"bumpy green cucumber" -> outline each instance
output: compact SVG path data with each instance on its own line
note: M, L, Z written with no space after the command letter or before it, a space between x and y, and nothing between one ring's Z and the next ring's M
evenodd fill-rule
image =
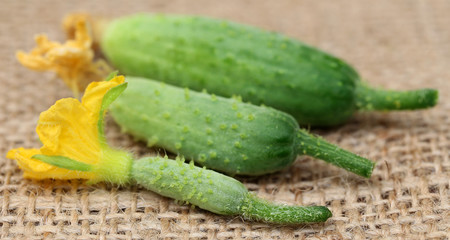
M244 185L238 181L232 178L213 171L204 169L194 166L193 162L187 164L183 161L179 159L175 161L169 159L157 157L144 158L134 162L131 171L131 177L138 183L148 189L158 193L164 196L191 203L203 209L216 213L226 215L241 215L248 219L256 220L275 223L292 224L316 222L325 222L332 214L326 207L318 206L310 206L304 207L298 206L276 205L265 201L248 192Z
M161 146L170 151L184 156L188 159L193 159L201 165L230 174L257 175L278 171L290 165L296 158L298 154L304 154L319 158L346 169L362 176L369 177L373 169L374 163L329 143L298 128L298 124L290 115L268 107L261 107L241 102L239 99L228 99L216 96L171 86L163 83L136 77L127 77L128 87L118 99L111 104L110 111L113 117L123 130L153 145Z
M392 110L415 109L430 107L437 103L437 90L425 89L414 91L387 91L368 87L362 83L356 71L342 60L290 38L256 28L221 20L217 20L201 17L162 15L139 14L118 19L106 25L101 42L101 47L105 55L117 69L128 75L148 77L178 86L199 90L206 89L212 93L227 97L238 94L245 100L257 105L264 104L289 113L301 124L317 126L326 126L339 124L345 121L357 110Z

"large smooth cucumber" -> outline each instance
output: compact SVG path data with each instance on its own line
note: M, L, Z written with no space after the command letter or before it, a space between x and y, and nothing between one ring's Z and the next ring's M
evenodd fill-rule
M212 93L227 97L238 94L245 100L257 105L264 104L291 114L301 124L316 126L328 126L343 123L357 110L395 110L424 108L434 106L437 100L437 90L425 89L413 91L391 91L370 88L360 81L358 73L349 65L340 59L288 37L256 28L223 20L192 16L137 14L112 21L104 26L101 42L101 47L108 60L118 69L125 74L150 78L199 91L205 89Z

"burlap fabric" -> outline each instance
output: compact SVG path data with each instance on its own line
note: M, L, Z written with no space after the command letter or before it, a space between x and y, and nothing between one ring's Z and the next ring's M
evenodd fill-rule
M271 239L313 239L317 238L338 239L390 238L407 239L449 239L450 103L449 99L450 85L450 5L449 1L336 0L318 1L238 1L186 1L28 1L2 0L0 4L0 171L1 239L23 238L28 239L54 238L61 239L239 239L244 238ZM41 147L34 130L40 112L45 110L58 99L71 96L71 92L53 74L32 72L19 65L15 58L15 51L19 49L30 50L34 45L33 36L37 33L47 32L51 39L64 40L59 22L66 13L81 10L104 15L118 16L142 11L199 14L228 19L282 32L333 53L354 65L365 79L375 85L396 89L409 89L425 87L439 88L440 92L439 104L434 109L414 112L372 113L359 113L345 125L330 129L314 130L330 141L378 162L372 178L367 180L308 157L301 157L289 168L281 172L258 178L240 178L250 190L264 198L278 202L301 205L327 205L335 215L324 224L293 226L281 226L244 221L238 217L225 217L187 206L180 206L173 201L138 187L117 187L104 184L89 186L80 181L37 181L25 180L15 162L4 158L8 149L16 147ZM105 130L112 145L132 150L138 156L155 153L155 149L146 149L145 144L133 142L131 137L121 134L117 126L110 119Z

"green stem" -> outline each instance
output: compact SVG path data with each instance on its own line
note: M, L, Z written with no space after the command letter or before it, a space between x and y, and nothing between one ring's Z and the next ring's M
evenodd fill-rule
M372 161L345 150L337 146L332 144L321 138L313 135L309 133L303 129L299 129L297 136L297 153L307 155L318 158L337 166L364 177L369 178L371 175L373 170L376 163Z
M397 91L372 88L362 83L358 83L356 90L356 104L358 109L365 110L410 110L428 108L436 105L438 98L438 91L434 89L422 89L407 91Z
M245 203L242 207L243 215L245 218L259 221L286 224L312 223L317 222L325 222L328 218L332 216L331 211L327 208L323 206L299 206L277 205L266 201L257 197L252 194L248 194Z

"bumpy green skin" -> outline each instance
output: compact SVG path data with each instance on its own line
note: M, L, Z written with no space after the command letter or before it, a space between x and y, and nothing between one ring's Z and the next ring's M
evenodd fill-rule
M175 87L151 80L134 77L127 77L129 87L111 106L111 113L123 130L145 141L150 145L156 145L183 156L209 168L221 171L229 174L258 175L277 171L290 165L295 159L298 154L304 154L318 158L365 177L370 177L374 167L375 163L338 147L299 128L294 119L285 113L266 107L260 107L242 102L238 99L228 99Z
M128 87L116 101L111 104L110 113L123 130L153 145L161 146L169 151L180 154L189 159L193 159L200 164L229 174L258 175L277 171L290 165L296 159L296 131L298 127L296 121L288 114L266 107L260 107L243 103L236 99L228 99L175 87L151 80L132 77L127 77Z
M235 179L210 170L197 167L193 163L187 164L180 160L173 160L157 157L151 157L138 160L133 165L131 172L132 178L145 187L150 190L171 198L191 203L202 208L218 214L231 215L240 214L240 209L247 197L248 192L244 185Z
M103 35L101 46L106 57L122 72L128 75L148 77L172 84L197 90L206 89L210 92L227 97L238 94L245 100L257 105L264 104L291 114L299 123L322 126L335 125L343 122L349 118L356 109L355 96L354 91L359 78L353 68L339 59L297 41L276 33L272 33L256 28L226 21L198 17L139 14L114 21L109 24Z
M325 207L317 206L304 207L296 206L276 205L260 199L249 193L242 183L232 178L213 171L204 169L194 166L194 164L187 164L180 160L173 160L157 157L144 158L134 162L131 171L131 178L139 184L150 190L160 194L174 199L191 203L203 209L216 213L226 215L241 215L248 219L256 220L274 223L293 224L325 221L331 216L331 212Z

